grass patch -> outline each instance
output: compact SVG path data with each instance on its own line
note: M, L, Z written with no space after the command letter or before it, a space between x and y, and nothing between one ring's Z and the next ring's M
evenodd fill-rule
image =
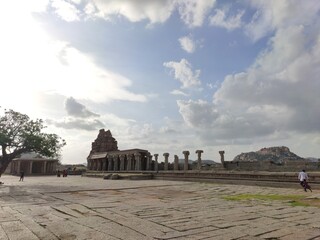
M320 207L320 203L319 199L306 199L305 196L301 195L280 195L272 194L268 195L254 194L241 194L237 195L229 196L222 197L226 200L235 201L250 201L254 200L267 201L283 201L288 203L292 206L311 206Z

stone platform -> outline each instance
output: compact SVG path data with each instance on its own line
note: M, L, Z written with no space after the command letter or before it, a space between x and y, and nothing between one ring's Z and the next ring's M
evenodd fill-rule
M87 171L84 176L102 178L113 176L117 176L114 179L144 180L151 179L163 180L178 181L205 182L209 182L223 184L229 184L248 185L259 186L282 187L291 187L295 188L297 180L298 174L297 172L277 172L255 171L231 171L221 170L217 171L203 170L200 171L196 170L190 170L186 171L140 171L142 172L136 171L132 172L128 171L123 172L119 171L114 172L100 171ZM309 172L309 181L311 184L320 188L320 172Z
M240 239L244 240L257 239L279 239L283 240L308 239L320 239L320 207L291 206L292 200L259 200L255 199L236 201L225 200L226 197L235 196L239 194L250 194L267 195L271 194L290 195L302 195L307 199L311 199L316 206L320 206L320 190L316 189L311 193L303 191L297 182L296 188L278 188L253 186L158 180L146 180L136 181L126 180L116 181L76 176L69 176L65 178L49 177L26 177L24 182L20 182L18 177L4 175L0 178L5 184L0 186L0 239L20 240L47 239L78 239L143 240L160 239L185 240L210 239L219 240Z

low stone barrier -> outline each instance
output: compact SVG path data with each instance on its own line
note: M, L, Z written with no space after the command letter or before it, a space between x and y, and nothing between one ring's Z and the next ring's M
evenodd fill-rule
M299 182L298 179L298 173L290 172L261 172L249 171L245 172L231 171L205 171L190 170L186 171L163 171L153 172L155 171L143 172L107 172L89 171L83 176L104 178L104 177L109 175L108 179L113 179L110 175L117 174L119 179L136 180L146 180L150 179L163 180L188 181L206 182L221 183L245 185L273 186L276 187L297 187ZM320 172L309 172L309 182L311 185L320 187Z
M221 171L217 172L207 171L189 171L183 172L179 171L175 172L166 171L162 171L154 175L154 179L170 180L191 181L214 182L219 183L223 183L249 185L271 186L278 187L296 187L299 182L298 179L298 173L288 172L235 172ZM320 172L313 172L309 174L309 180L310 184L315 185L320 185Z

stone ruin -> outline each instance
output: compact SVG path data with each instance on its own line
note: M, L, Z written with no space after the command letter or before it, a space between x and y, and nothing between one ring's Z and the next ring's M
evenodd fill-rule
M115 138L113 138L111 133L110 130L104 131L106 130L102 129L99 132L99 133L96 140L92 143L92 147L90 154L104 152L114 151L118 151L118 144Z
M178 156L174 154L174 159L173 163L169 163L169 153L163 153L164 161L159 164L159 154L152 155L146 150L136 148L136 149L118 150L118 143L109 130L100 129L97 139L92 143L91 151L87 159L88 163L88 170L99 171L157 171L171 171L208 170L213 169L217 170L258 171L288 172L297 171L304 169L308 171L314 171L319 170L320 166L319 161L313 162L308 161L290 152L289 148L285 147L280 147L264 148L256 152L243 153L235 157L233 161L225 161L224 157L225 151L219 151L221 163L211 167L210 169L203 167L201 156L204 150L195 150L198 158L192 165L189 162L190 151L181 151L184 156L184 161L180 165Z
M179 163L179 159L177 155L174 156L174 164L169 163L169 153L163 153L164 163L159 163L158 160L159 154L155 154L152 156L147 150L139 149L119 150L116 139L112 137L111 131L107 130L101 129L97 137L92 144L90 153L87 159L88 166L88 170L97 171L157 171L162 170L166 171L171 170L177 171L182 170L186 171L191 169L191 164L189 164L189 159L190 151L183 151L184 159L184 163L182 168ZM203 150L197 150L196 153L198 157L197 164L197 169L200 170L202 165L201 162L201 155L203 152ZM152 159L154 155L154 161Z
M151 164L152 155L146 150L142 149L137 149L119 150L118 148L117 141L113 138L110 130L105 131L104 129L101 129L96 139L92 144L91 150L87 159L88 166L88 170L101 171L136 171L151 170Z

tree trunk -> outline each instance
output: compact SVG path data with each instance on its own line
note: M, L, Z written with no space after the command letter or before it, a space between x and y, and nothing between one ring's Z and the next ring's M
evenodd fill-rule
M9 164L12 160L14 158L10 159L8 156L10 155L5 156L7 157L1 156L0 159L0 176L4 173Z
M27 152L27 150L25 149L20 149L15 151L10 154L4 154L1 156L0 157L0 176L4 173L10 162L15 158L21 154L25 152Z

